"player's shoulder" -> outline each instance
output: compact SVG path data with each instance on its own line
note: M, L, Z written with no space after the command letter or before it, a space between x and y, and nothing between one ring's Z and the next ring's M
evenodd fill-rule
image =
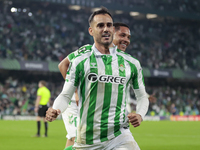
M117 54L120 55L125 59L132 62L132 61L137 62L139 62L139 60L131 55L119 49L117 49Z
M85 45L81 47L77 50L77 54L75 58L80 57L78 58L83 57L84 57L89 54L90 55L91 50L92 52L92 45L86 44L88 45ZM86 55L85 56L85 54L86 54Z
M75 57L73 59L73 63L76 62L75 64L77 64L88 58L92 53L91 54L92 50L92 45L86 44L88 45L85 45L81 47L75 52L77 52L77 56L76 54Z
M92 50L92 45L88 44L85 45L81 47L77 50L77 53L80 54L84 53L89 52Z
M80 56L80 55L91 51L92 49L92 45L86 44L88 45L85 45L79 48L73 52L71 53L67 56L70 61L71 61L78 56Z

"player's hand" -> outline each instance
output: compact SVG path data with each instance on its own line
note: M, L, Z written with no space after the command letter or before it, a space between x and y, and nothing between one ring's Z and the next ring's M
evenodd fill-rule
M141 126L140 125L142 121L142 119L141 115L133 113L130 113L128 114L129 122L135 127Z
M34 110L35 113L39 112L38 111L38 107L35 107Z
M46 120L51 122L55 120L61 112L59 109L55 110L57 109L49 108L46 112L46 117L45 118Z
M155 103L157 99L155 96L155 94L152 94L151 96L150 94L148 98L150 102Z

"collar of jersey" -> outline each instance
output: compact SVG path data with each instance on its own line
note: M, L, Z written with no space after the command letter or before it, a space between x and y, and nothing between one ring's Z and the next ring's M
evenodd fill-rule
M109 48L110 54L104 54L100 53L98 49L96 48L95 44L93 44L92 49L95 55L98 56L106 55L110 55L114 57L116 56L117 46L116 47L113 43L113 45L114 46Z

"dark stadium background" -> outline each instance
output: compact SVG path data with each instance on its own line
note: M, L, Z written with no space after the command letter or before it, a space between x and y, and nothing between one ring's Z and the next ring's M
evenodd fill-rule
M33 109L37 86L38 81L42 79L47 81L52 94L52 102L61 90L64 82L62 77L57 67L58 63L71 52L85 44L93 44L93 40L88 33L88 24L87 20L93 8L104 6L110 10L114 18L114 22L123 22L129 24L132 35L131 43L127 50L128 53L140 60L144 73L147 92L150 94L155 93L157 101L150 104L148 116L164 116L163 119L169 119L172 114L172 104L174 103L176 107L176 111L173 115L197 116L200 112L200 12L200 1L196 0L191 1L179 0L106 0L101 1L93 0L9 0L0 0L0 110L1 116L14 115L34 115ZM148 19L149 14L153 14L154 18ZM132 17L129 12L137 12ZM135 95L131 92L133 97Z

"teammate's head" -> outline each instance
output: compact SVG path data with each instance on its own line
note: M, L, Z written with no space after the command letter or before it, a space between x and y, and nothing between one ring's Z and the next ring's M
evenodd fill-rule
M103 7L103 8L92 13L88 20L89 22L90 27L89 28L89 33L92 37L93 36L95 44L98 45L105 45L103 46L108 47L112 42L113 38L113 34L114 30L113 23L112 15L109 13L107 9Z
M130 38L131 36L129 26L123 23L121 23L117 22L112 25L115 27L115 31L113 41L113 43L117 46L119 47L117 48L123 51L125 51L127 47L130 43Z
M44 80L40 80L38 84L39 87L46 86L46 82Z

